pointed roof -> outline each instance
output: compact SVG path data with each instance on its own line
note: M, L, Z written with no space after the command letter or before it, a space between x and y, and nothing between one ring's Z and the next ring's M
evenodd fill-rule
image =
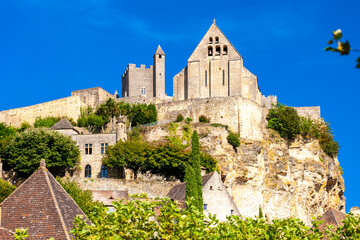
M29 239L48 239L52 237L59 239L70 240L72 235L68 233L73 227L73 223L76 216L79 215L86 219L89 224L91 223L83 212L52 175L46 168L43 161L41 167L37 170L6 199L2 202L1 217L1 227L13 231L17 228L28 228Z
M77 131L67 118L64 118L62 119L52 126L50 129L55 130L60 130L71 129Z
M342 222L345 218L345 214L342 212L333 208L329 208L322 216L319 220L319 221L323 221L323 223L319 225L319 228L324 234L326 229L328 225L331 225L335 227L336 228L343 225L343 222ZM328 238L324 238L322 239L326 239Z
M160 45L158 45L157 49L154 55L165 55L165 54Z

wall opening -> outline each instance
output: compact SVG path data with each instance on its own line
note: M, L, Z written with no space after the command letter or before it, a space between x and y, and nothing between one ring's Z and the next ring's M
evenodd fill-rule
M209 39L209 44L212 44L213 42L213 38L211 36Z
M207 86L207 70L205 70L205 86Z
M106 166L102 165L101 168L100 177L103 178L107 178L108 176L108 168Z
M227 55L228 51L228 49L226 45L223 47L223 55Z
M219 37L215 37L215 43L219 43Z
M222 84L224 87L225 83L225 70L222 70Z
M212 46L209 46L208 49L208 56L213 56L213 50Z
M86 165L85 170L85 178L91 178L91 166L90 165Z
M221 51L221 50L220 46L216 46L216 54L214 55L219 56Z

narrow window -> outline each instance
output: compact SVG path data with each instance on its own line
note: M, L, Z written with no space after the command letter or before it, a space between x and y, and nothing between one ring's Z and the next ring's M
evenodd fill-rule
M145 88L141 88L141 95L145 95L146 93L146 89Z
M226 71L222 70L222 84L225 85L225 72Z
M226 45L223 47L223 55L227 55L228 49Z
M207 204L203 204L203 210L207 210Z
M209 44L212 44L213 42L213 38L211 36L209 39Z
M220 46L216 46L216 54L214 55L219 56L220 54L221 49Z
M102 165L101 167L101 171L100 176L102 178L107 178L108 176L108 168L106 166Z
M234 210L232 209L231 208L230 215L233 215L234 214Z
M91 178L91 166L90 165L86 165L85 170L85 178Z
M212 46L209 46L208 49L208 56L213 56L213 50Z
M159 58L163 57L161 56L163 55L159 55Z
M215 37L215 42L216 44L219 43L219 37Z
M205 86L207 86L207 70L205 70Z
M92 144L85 144L85 155L92 155Z
M108 143L101 143L101 154L105 154L106 152L107 146L108 148Z
M213 190L213 188L214 187L210 186L210 190Z

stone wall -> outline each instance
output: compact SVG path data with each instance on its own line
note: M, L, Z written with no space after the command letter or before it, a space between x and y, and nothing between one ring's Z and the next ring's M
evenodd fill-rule
M122 97L139 97L144 96L147 98L151 98L154 96L153 81L153 65L146 69L145 65L140 65L140 68L136 68L136 64L129 64L122 77ZM145 88L145 94L142 93L140 89Z
M72 91L71 96L79 96L80 100L85 104L95 109L99 103L101 103L105 101L109 98L114 98L114 95L110 93L99 87L94 87L96 88L92 88L81 90Z
M314 106L312 107L295 107L296 110L300 116L309 117L313 119L321 119L320 110L320 106Z
M27 122L31 124L35 122L36 117L40 117L44 118L49 116L60 117L67 117L71 118L76 121L80 114L80 108L85 104L81 101L79 96L73 96L59 99L52 101L25 107L7 110L0 112L0 122L17 127L20 127L22 122Z
M266 108L263 108L256 103L248 99L245 99L241 97L216 97L218 98L197 99L193 99L185 101L178 101L168 102L156 105L158 113L158 122L174 121L178 114L182 114L185 118L188 117L192 118L194 123L198 122L199 117L203 115L210 119L210 123L220 123L229 126L229 129L234 132L239 133L241 138L256 140L261 140L263 136L262 130L266 125L265 114Z
M146 193L148 197L152 198L161 197L166 197L166 196L172 187L180 183L181 182L175 181L142 181L135 180L117 179L106 178L96 179L87 179L73 178L79 182L81 186L85 189L92 190L124 190L128 188L129 194L135 194Z

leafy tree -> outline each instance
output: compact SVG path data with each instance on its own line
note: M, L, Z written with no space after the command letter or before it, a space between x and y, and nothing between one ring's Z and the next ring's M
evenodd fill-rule
M186 190L186 198L188 201L191 197L195 199L194 205L200 210L202 210L203 206L202 189L202 179L201 175L200 156L200 149L199 138L196 130L194 130L192 137L192 143L191 160L190 164L187 164L186 173L185 172Z
M101 116L105 121L107 123L113 120L115 116L116 117L119 117L120 115L120 109L117 102L114 99L110 98L106 101L106 102L102 104L97 108L96 113L97 116Z
M199 117L199 122L209 123L210 121L206 116L202 115Z
M18 131L19 130L11 126L6 126L4 123L0 123L0 140L2 140L6 138L7 137L15 135Z
M59 117L45 117L47 118L36 117L34 124L34 126L35 128L42 127L50 128L51 127L55 124L60 120L62 119Z
M56 179L64 189L71 197L81 209L88 217L91 221L95 220L99 210L100 209L105 206L101 203L101 202L93 200L91 190L83 190L80 186L76 181L67 179L68 180L61 180L61 178L57 177L56 178Z
M136 179L139 172L145 169L147 159L149 155L150 149L150 145L145 142L137 140L124 141L126 142L121 141L117 142L114 146L109 146L103 159L103 164L111 168L121 170L125 167L131 169L134 174L134 178Z
M333 38L328 41L328 45L330 45L323 50L328 51L337 52L341 54L339 55L347 55L352 51L360 51L356 49L352 49L348 40L347 40L344 42L343 42L339 40L343 37L341 29L337 29L339 30L333 31ZM357 62L356 67L356 68L360 68L360 57L358 57L356 61ZM330 46L336 42L337 43L337 47L335 48Z
M239 134L236 134L230 131L229 132L229 133L227 137L227 139L228 143L232 145L234 149L235 149L240 146L240 143Z
M92 108L89 106L86 108L81 108L80 111L80 116L78 119L78 126L81 127L86 127L90 132L94 132L96 129L100 129L101 128L105 125L107 120L102 116L99 116L94 113Z
M46 159L48 169L55 175L60 174L64 174L67 169L75 167L78 164L80 157L79 149L75 142L71 140L71 138L54 131L38 128L40 129L28 129L21 133L19 133L8 141L1 156L4 162L22 177L26 177L33 173L39 166L40 161L42 158Z
M12 185L8 182L1 179L0 180L0 203L12 193L16 188L14 185Z

